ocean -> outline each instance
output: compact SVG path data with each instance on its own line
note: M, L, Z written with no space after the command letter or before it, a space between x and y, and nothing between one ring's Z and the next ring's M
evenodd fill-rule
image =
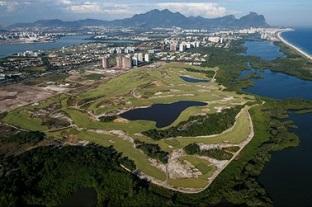
M312 28L295 28L295 30L293 31L286 32L282 33L282 37L291 43L304 51L309 54L312 55Z

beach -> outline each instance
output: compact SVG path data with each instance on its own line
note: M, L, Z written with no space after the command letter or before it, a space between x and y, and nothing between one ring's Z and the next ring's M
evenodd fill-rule
M312 55L311 55L299 48L293 44L289 42L284 38L282 37L282 33L286 31L281 31L279 32L278 33L278 37L280 40L281 41L285 44L294 49L302 55L306 57L307 58L312 61Z

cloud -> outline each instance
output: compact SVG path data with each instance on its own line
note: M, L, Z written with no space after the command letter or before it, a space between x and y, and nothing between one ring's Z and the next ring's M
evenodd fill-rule
M45 18L58 18L68 20L83 18L96 18L110 20L115 19L119 19L133 16L134 14L143 13L153 9L169 9L173 11L178 11L185 15L192 16L218 17L230 12L220 5L219 0L214 0L216 3L206 3L201 0L193 0L197 2L186 2L186 0L156 0L152 1L138 0L0 0L0 17L5 17L7 22L26 21L32 21Z
M98 14L110 17L121 17L130 16L134 14L133 5L125 4L120 4L105 2L100 2L92 1L94 2L73 3L72 1L68 0L59 0L59 2L63 4L64 8L69 11L76 14Z
M72 5L70 5L66 8L72 12L77 13L83 14L94 13L102 13L103 11L102 6L94 3L88 3L87 1L87 3Z
M69 0L56 0L55 3L58 6L64 9L73 13L82 14L94 13L98 13L101 12L101 7L95 2L91 2L87 1L85 2Z
M134 14L134 12L131 6L127 4L113 4L109 5L105 5L103 8L103 12L107 15L110 16L121 17L130 16Z
M188 16L194 16L213 17L220 17L225 15L227 11L226 8L221 6L217 3L196 3L176 2L166 2L164 3L157 3L158 7L163 9L167 9L179 12Z
M14 1L4 0L0 0L0 7L4 7L8 12L12 12L16 10L16 9L19 4L18 2ZM22 1L21 3L23 3Z
M173 11L177 11L188 16L194 16L217 17L224 16L226 13L228 11L217 3L207 2L209 3L200 2L176 2L154 2L148 3L141 1L132 2L124 1L123 3L116 1L107 1L91 0L87 1L79 0L56 0L57 4L63 6L66 10L76 14L101 14L113 17L121 17L130 16L136 13L144 12L148 10L156 8L163 9L168 9Z

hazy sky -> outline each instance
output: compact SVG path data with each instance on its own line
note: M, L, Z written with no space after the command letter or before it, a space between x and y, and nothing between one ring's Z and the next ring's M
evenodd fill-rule
M18 22L29 22L41 19L49 19L56 18L66 20L71 20L87 18L108 19L115 19L133 16L133 14L145 12L152 9L162 9L167 8L174 11L178 11L187 16L196 16L198 15L212 18L232 14L238 17L246 14L250 11L254 11L266 16L268 23L272 25L297 26L312 26L312 0L205 0L187 0L152 0L148 1L140 0L0 0L0 25L6 25Z

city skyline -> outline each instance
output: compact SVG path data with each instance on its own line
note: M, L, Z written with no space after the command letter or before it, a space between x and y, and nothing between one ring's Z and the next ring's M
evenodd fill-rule
M140 0L131 1L127 0L110 1L91 0L87 1L83 0L58 0L54 1L50 0L0 0L0 25L7 25L19 22L30 22L42 19L52 19L73 20L89 18L101 19L106 20L119 19L133 16L134 14L143 13L153 9L167 9L181 13L187 16L201 16L209 18L215 18L233 14L237 17L244 15L251 11L256 12L265 16L269 24L273 25L290 26L312 26L312 18L310 18L310 9L312 6L312 1L304 0L297 1L293 0L287 1L277 0L273 2L268 0L261 1L261 3L255 0L224 0L204 1L200 0L195 1L173 0L158 0L151 3L146 1Z

